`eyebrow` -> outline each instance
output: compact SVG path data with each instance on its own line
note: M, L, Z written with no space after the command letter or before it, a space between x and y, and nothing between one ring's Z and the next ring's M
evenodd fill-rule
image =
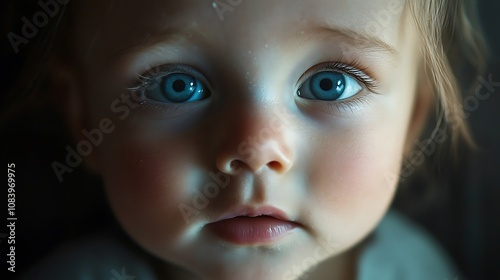
M328 26L320 26L311 30L311 31L308 35L310 39L314 39L317 37L322 37L324 36L337 38L345 42L349 42L347 46L372 52L386 52L393 56L398 57L399 53L396 48L388 43L377 37L357 31L353 29L347 28L343 28Z
M399 53L396 48L387 43L380 38L363 33L350 28L330 26L316 26L307 33L308 40L315 40L329 38L334 38L342 42L348 42L344 47L371 52L385 52L395 58L399 57ZM177 28L175 27L170 27L152 34L148 34L139 42L132 43L131 45L125 46L114 52L111 57L117 57L128 54L135 54L139 53L143 50L158 44L167 45L191 37L206 37L206 34L196 28L188 27Z
M195 37L199 38L206 36L196 28L189 27L169 27L159 31L151 33L147 33L142 39L138 39L133 42L123 46L119 49L115 51L109 56L113 58L131 54L133 55L137 54L154 46L159 45L167 45L182 41L186 38Z

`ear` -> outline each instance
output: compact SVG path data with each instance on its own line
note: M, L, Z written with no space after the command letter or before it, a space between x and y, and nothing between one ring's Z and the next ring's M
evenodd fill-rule
M85 140L82 130L85 128L86 121L85 114L86 110L84 94L85 92L82 79L81 70L77 68L75 64L69 63L56 54L49 61L49 65L48 74L50 98L54 103L59 112L66 121L66 124L73 139L73 143L67 143L76 151L79 142ZM98 171L95 151L86 156L82 156L83 161L87 168L94 172Z
M409 125L404 151L404 156L407 157L414 147L416 140L420 137L425 126L429 118L430 109L432 108L436 101L433 84L424 67L423 66L419 72L414 100L414 104L411 119Z

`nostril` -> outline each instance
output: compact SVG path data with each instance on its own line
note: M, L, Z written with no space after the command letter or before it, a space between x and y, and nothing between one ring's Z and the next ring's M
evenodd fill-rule
M278 170L278 171L282 169L282 164L277 161L272 161L267 164L269 168L274 170Z
M230 169L233 171L238 169L239 168L241 164L239 160L234 160L232 161L231 161L230 165Z

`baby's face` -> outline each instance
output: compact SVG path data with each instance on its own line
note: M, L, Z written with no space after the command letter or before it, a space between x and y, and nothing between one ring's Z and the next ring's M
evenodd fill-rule
M418 60L417 38L402 0L234 1L167 1L157 0L135 1L95 1L79 2L75 44L77 61L83 65L78 77L82 83L84 127L88 130L98 127L103 118L110 118L116 129L104 135L104 142L93 151L94 167L103 177L111 206L124 229L145 249L162 259L210 279L293 279L310 267L351 248L373 229L387 210L393 196L405 147L412 142L419 125L416 94ZM146 84L141 86L137 75L143 76Z

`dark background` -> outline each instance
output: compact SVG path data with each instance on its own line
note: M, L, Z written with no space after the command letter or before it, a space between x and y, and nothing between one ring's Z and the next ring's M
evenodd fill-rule
M100 228L116 226L109 209L99 179L92 176L82 168L78 168L72 173L66 175L63 183L59 183L51 167L53 160L64 162L65 146L72 141L64 129L64 124L55 111L45 112L33 109L2 124L0 132L0 161L4 167L11 162L16 163L16 215L18 219L16 226L16 269L18 273L24 271L43 256L63 242L94 231ZM480 102L478 109L472 112L469 119L475 139L480 147L479 152L467 153L457 168L443 168L439 175L443 182L439 190L423 202L426 206L418 209L399 207L431 232L448 251L468 279L500 279L500 87L496 87L490 98ZM6 94L19 75L19 71L24 65L26 51L22 47L19 54L14 54L6 35L12 31L20 33L20 18L25 15L30 16L39 9L36 5L23 5L18 1L3 1L0 5L2 16L2 43L0 76L2 111L7 110L11 104L6 102ZM480 19L493 55L489 59L489 67L483 77L492 75L493 81L500 82L500 24L498 17L500 10L500 1L490 0L480 0ZM0 214L0 268L3 274L6 270L7 239L2 234L8 233L6 226L7 192L4 184Z

